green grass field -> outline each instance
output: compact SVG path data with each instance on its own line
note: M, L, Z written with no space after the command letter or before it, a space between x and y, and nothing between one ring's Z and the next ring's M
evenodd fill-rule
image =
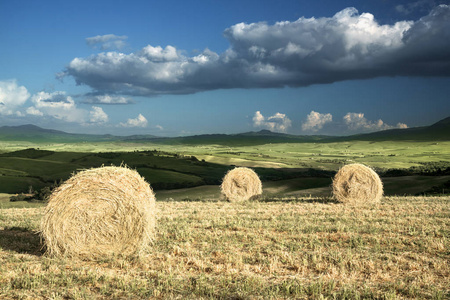
M198 186L218 185L227 170L235 166L245 166L255 168L267 186L289 195L297 192L301 195L326 195L333 173L342 165L355 162L366 164L382 172L390 169L405 170L412 168L422 168L432 163L439 164L441 168L450 167L450 142L414 142L410 141L388 142L353 141L336 143L300 143L253 145L237 147L227 147L219 145L160 145L145 143L111 143L35 144L19 142L0 142L0 182L0 192L13 194L26 191L31 187L36 190L68 178L72 173L82 169L112 164L117 165L126 164L138 170L157 191ZM425 191L450 179L446 177L427 177L409 176L401 178L389 177L385 179L387 195L412 195ZM309 169L326 172L319 174L304 173ZM22 150L26 148L33 147L41 150ZM199 161L189 159L194 155Z
M237 163L242 165L246 164L251 167L260 166L291 168L297 168L301 167L331 170L336 170L345 163L354 162L363 163L375 167L387 169L396 168L407 168L427 162L450 161L450 142L435 143L431 142L378 142L356 141L354 142L330 143L275 144L224 149L216 148L200 149L189 149L192 154L211 162L228 164Z
M193 155L200 159L226 165L235 164L252 167L321 168L335 170L347 162L361 162L376 167L388 169L393 168L407 168L427 162L450 161L450 141L436 142L424 141L420 142L414 141L359 141L328 143L292 143L255 145L236 147L210 144L206 145L166 145L147 143L83 143L61 144L37 144L21 142L8 142L2 141L0 145L0 152L9 152L29 148L36 148L61 152L130 152L138 150L156 150L185 155Z

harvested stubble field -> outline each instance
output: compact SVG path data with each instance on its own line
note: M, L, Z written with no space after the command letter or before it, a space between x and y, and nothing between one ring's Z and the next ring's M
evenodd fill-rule
M38 236L35 232L42 217L43 208L18 208L0 209L0 298L26 299L47 298L55 299L128 298L214 298L237 299L271 298L352 299L356 298L383 299L448 299L450 295L450 254L449 249L450 227L450 197L387 197L375 206L350 207L325 198L263 199L258 202L236 203L204 201L158 201L158 235L149 255L140 260L111 259L93 262L49 258L41 254Z

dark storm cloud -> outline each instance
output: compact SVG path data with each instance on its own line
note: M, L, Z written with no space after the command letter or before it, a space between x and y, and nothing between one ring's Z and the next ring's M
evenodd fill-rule
M409 30L405 33L403 38L404 48L402 52L398 55L401 75L430 76L450 76L450 6L441 5L436 8L427 16L422 18L417 22L413 24Z
M355 8L344 9L331 18L301 18L293 22L285 21L270 25L264 22L248 24L240 23L225 30L224 34L230 43L230 48L220 55L207 49L197 56L187 57L173 46L161 47L147 46L141 50L130 54L115 52L102 53L85 58L74 58L63 73L67 76L72 76L78 84L88 85L97 93L152 96L163 94L186 94L209 90L239 88L297 87L355 79L372 78L380 76L450 76L450 6L440 5L418 21L403 21L390 25L380 25L370 13L359 14Z
M395 10L399 13L406 15L410 15L417 12L421 12L422 13L430 11L433 8L441 4L447 4L450 2L447 0L419 0L417 1L411 1L407 3L403 4L400 4L395 7Z

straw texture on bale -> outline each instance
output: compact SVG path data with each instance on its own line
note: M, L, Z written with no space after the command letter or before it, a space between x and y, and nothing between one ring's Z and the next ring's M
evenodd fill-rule
M155 196L150 186L136 171L123 167L116 167L112 166L90 169L77 173L65 182L51 194L41 223L40 232L47 249L47 254L54 256L77 257L84 259L96 259L108 256L139 256L146 252L154 235L155 227Z
M221 187L221 191L227 200L231 202L245 201L250 200L256 198L262 194L262 184L257 174L252 170L248 168L243 167L239 167L232 170L228 171L223 180Z
M367 204L379 202L383 194L383 187L382 182L377 173L367 166L360 164L350 164L344 166L338 171L333 180L332 187L333 194L336 200L343 203L360 204Z

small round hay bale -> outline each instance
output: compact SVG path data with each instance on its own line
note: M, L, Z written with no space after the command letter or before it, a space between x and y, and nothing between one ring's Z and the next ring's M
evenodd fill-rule
M155 196L150 186L136 171L123 167L110 166L85 170L74 175L53 192L50 197L40 227L41 234L47 249L47 254L54 256L77 257L84 259L96 259L111 256L139 256L145 252L154 236L155 228Z
M229 171L228 171L223 180L221 187L221 191L227 200L231 202L245 201L256 198L262 194L262 184L257 174L251 169L244 167L238 167L234 169Z
M343 203L358 204L379 202L383 194L383 187L382 182L377 173L367 166L360 164L350 164L344 166L338 171L333 180L332 187L333 194L336 200Z

